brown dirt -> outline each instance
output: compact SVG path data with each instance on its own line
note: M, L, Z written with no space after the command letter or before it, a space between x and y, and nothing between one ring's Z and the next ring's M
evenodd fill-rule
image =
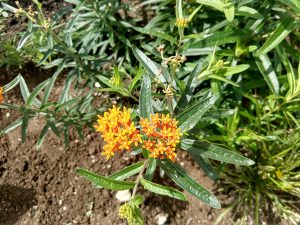
M53 225L60 224L65 225L78 224L87 225L126 224L126 222L118 218L118 208L121 204L115 197L116 192L96 189L88 182L74 173L75 167L82 167L103 175L108 175L138 160L135 156L119 155L108 161L100 155L101 145L99 135L86 129L84 141L79 141L75 132L70 132L70 147L65 149L63 142L50 133L46 138L42 147L38 152L36 148L36 142L44 124L44 120L40 117L30 120L28 135L26 143L21 143L20 136L20 127L0 138L0 225L35 225L46 224ZM169 215L167 224L176 225L209 225L220 211L208 207L193 197L187 194L189 202L184 202L156 195L142 190L138 190L145 198L142 210L147 225L157 224L157 215L161 213ZM213 184L184 153L179 153L179 161L194 178L210 190L214 189ZM23 74L29 72L32 76L24 76L31 89L48 76L42 71L31 67L23 69ZM14 111L0 110L0 130L20 116L18 112ZM19 89L16 88L5 96L6 101L21 104L22 100ZM12 74L19 71L1 71L0 87L13 78ZM56 83L55 92L59 92L63 84L62 79ZM167 178L155 178L164 183Z

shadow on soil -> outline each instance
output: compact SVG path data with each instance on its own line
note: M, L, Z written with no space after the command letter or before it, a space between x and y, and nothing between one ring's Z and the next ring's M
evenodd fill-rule
M36 203L36 199L35 198L36 192L32 189L27 189L20 187L8 185L1 185L0 188L0 225L12 225L16 223L22 215Z

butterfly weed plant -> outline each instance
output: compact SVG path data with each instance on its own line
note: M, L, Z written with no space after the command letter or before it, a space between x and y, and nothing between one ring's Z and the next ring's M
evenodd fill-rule
M220 215L216 223L229 213L242 224L267 222L267 212L273 212L278 219L294 224L299 220L297 201L299 197L299 153L299 104L300 85L298 68L300 53L293 47L299 42L299 3L295 1L270 0L258 1L254 0L238 1L225 0L167 1L148 1L139 3L139 7L147 6L155 15L146 21L140 17L135 7L122 1L68 0L72 5L61 9L51 18L46 18L38 1L34 0L35 8L24 9L19 2L13 7L3 3L3 8L28 19L28 28L23 34L16 49L21 52L27 42L38 39L36 46L42 56L37 65L46 69L57 68L53 76L30 91L23 77L19 75L12 81L0 89L1 108L19 110L23 116L1 131L2 135L21 125L22 141L26 140L28 121L35 116L44 116L46 122L37 143L37 148L41 146L49 129L59 137L64 136L66 146L69 140L69 127L75 127L80 137L84 138L84 128L88 127L93 131L99 133L104 141L102 156L113 161L115 153L137 155L137 162L106 177L90 171L86 168L77 168L76 172L98 187L113 190L132 190L131 199L120 207L119 215L131 224L145 224L140 207L144 198L138 194L139 187L161 195L185 201L183 190L214 208L220 208L221 204L213 194L196 182L180 164L180 151L186 151L210 178L221 183L224 192L235 199ZM105 92L123 97L128 104L94 106L97 92ZM19 84L25 105L7 104L4 94ZM64 72L68 74L61 95L57 101L50 101L50 95L57 77ZM152 182L156 170L162 171L178 185L177 189ZM72 87L79 92L76 98L70 94ZM107 64L112 70L103 69Z

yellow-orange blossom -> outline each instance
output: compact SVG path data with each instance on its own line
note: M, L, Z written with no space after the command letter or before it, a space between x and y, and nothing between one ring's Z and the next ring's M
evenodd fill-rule
M0 86L0 103L2 103L4 101L3 92L4 91L2 86L1 88Z
M135 127L134 122L131 121L130 116L130 110L124 107L122 111L114 106L106 112L105 112L103 116L98 116L98 125L95 126L96 130L101 133L103 138L106 143L103 149L102 155L105 155L108 159L116 152L124 150L131 151L133 146L138 146L139 143L143 143L142 147L150 151L150 157L155 158L164 158L166 157L174 161L176 157L176 146L180 141L181 134L179 128L177 128L177 121L167 115L159 114L151 115L150 121L147 119L141 118L140 122L141 128L141 132L144 138L142 142L142 137L139 130Z
M103 148L102 154L109 158L115 154L115 152L121 151L125 149L128 151L131 151L133 145L137 146L141 141L141 137L139 132L130 118L130 109L127 110L124 106L123 111L113 105L113 108L108 110L108 112L105 112L103 116L98 116L98 125L95 125L96 130L101 133L102 133L102 137L106 143Z
M155 158L164 158L166 157L174 161L176 157L175 149L176 151L176 145L180 142L180 138L182 135L179 128L177 128L177 123L176 119L170 118L168 113L167 115L161 114L151 115L150 121L141 117L140 124L142 128L142 133L145 133L146 140L143 140L143 148L144 148L150 151L150 157Z

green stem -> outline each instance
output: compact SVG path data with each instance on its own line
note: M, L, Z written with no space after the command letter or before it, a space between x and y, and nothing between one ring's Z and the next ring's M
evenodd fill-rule
M131 199L133 199L135 197L137 190L138 187L141 179L143 176L143 174L148 165L149 161L149 159L147 159L144 163L143 167L139 173L135 182L135 184L132 194Z
M174 115L173 107L172 98L171 96L167 96L167 102L169 111L171 115Z
M255 225L259 225L259 213L260 199L260 195L257 184L256 186L256 199L255 214Z

